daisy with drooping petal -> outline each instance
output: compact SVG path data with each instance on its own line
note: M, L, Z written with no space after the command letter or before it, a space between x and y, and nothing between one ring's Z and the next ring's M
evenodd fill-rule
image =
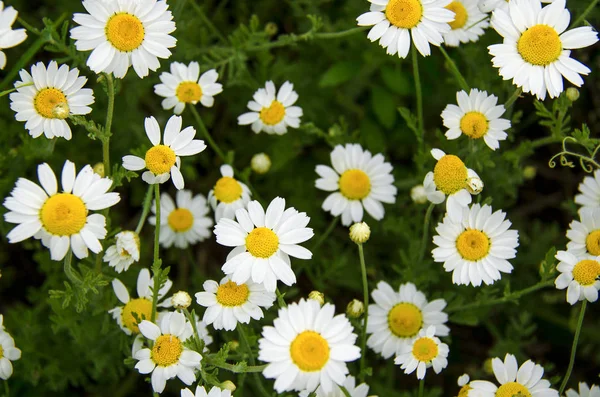
M162 0L124 0L114 1L92 0L84 0L83 5L89 14L75 13L72 20L80 25L71 29L71 36L78 51L92 51L87 61L87 65L96 73L113 73L116 78L123 78L131 65L140 78L147 76L150 70L155 72L160 66L159 58L165 59L171 56L170 48L176 47L176 39L170 35L175 29L175 23L166 1Z
M21 350L15 347L15 343L13 339L8 333L4 331L0 331L0 379L7 380L12 375L13 369L11 361L15 361L21 358Z
M10 243L16 243L31 237L41 240L43 245L49 248L52 260L62 260L70 248L79 260L88 256L88 249L95 253L102 251L100 240L105 238L107 232L105 228L106 219L102 214L89 214L89 211L96 211L111 207L121 200L117 192L108 192L113 184L110 178L102 178L92 170L91 166L87 165L76 175L75 164L67 160L63 167L61 180L63 192L59 193L56 176L48 164L44 163L38 166L38 178L42 187L24 178L19 178L10 196L2 204L9 210L4 216L5 222L19 224L7 236Z
M504 361L497 357L492 360L492 367L496 378L501 387L499 387L488 381L480 381L478 380L469 382L472 388L468 396L483 397L511 397L516 395L542 397L559 397L558 392L550 387L550 382L542 378L544 371L543 367L528 360L519 367L515 356L511 354L506 354Z
M516 257L516 249L519 244L517 230L509 230L511 223L506 217L506 213L500 210L492 212L492 208L488 205L473 204L470 208L463 208L461 220L455 221L448 216L435 228L439 235L434 236L433 241L438 247L432 250L434 262L444 262L444 269L448 272L453 272L452 277L453 284L480 286L482 282L489 286L501 278L500 272L511 274L513 267L508 260Z
M203 285L205 291L196 293L196 300L198 304L207 308L204 314L203 321L207 324L212 324L215 329L224 329L228 331L233 331L236 327L238 322L248 324L251 318L255 320L259 320L263 317L262 306L266 309L270 308L273 304L276 298L275 293L266 291L263 285L254 283L248 279L245 283L239 284L231 281L229 277L224 277L219 284L215 281L211 280L207 280Z
M443 299L438 299L428 303L425 294L418 290L414 284L408 283L400 285L397 292L387 283L381 280L372 294L374 304L369 305L369 315L367 329L367 333L370 334L367 345L377 353L381 354L386 359L398 354L415 339L420 331L434 324L437 336L445 336L449 335L449 329L445 324L448 320L448 315L443 312L447 302Z
M487 15L480 11L478 7L478 0L455 0L445 7L455 13L453 21L449 23L451 30L443 35L444 39L444 44L454 47L458 47L460 43L477 42L484 33L484 29L489 26Z
M600 397L600 387L592 384L591 388L584 382L579 382L579 392L572 389L566 390L566 397Z
M296 281L296 277L291 267L290 256L302 259L309 259L313 256L309 250L299 245L311 238L314 234L312 228L306 227L310 219L304 212L300 213L292 207L285 210L285 199L277 196L269 205L266 212L258 201L250 201L247 209L243 208L236 211L236 221L222 217L214 228L216 239L219 244L235 248L230 252L222 269L225 274L231 276L231 281L241 285L251 278L254 283L263 283L267 291L274 292L278 280L291 287Z
M582 182L579 185L578 189L580 193L576 195L574 200L576 204L580 204L583 208L587 207L596 208L600 207L600 170L596 170L592 176L586 176Z
M469 375L467 374L463 374L458 378L457 383L460 388L459 393L457 397L468 397L471 387L469 383L470 379Z
M195 105L199 102L206 107L212 107L214 103L214 96L222 92L222 85L216 82L218 78L218 74L215 69L204 72L200 77L200 68L198 62L191 62L188 67L184 63L174 62L170 65L170 73L164 72L159 75L161 83L154 86L154 90L157 95L167 98L162 101L162 107L166 110L174 108L174 113L178 115L182 113L187 103Z
M104 261L109 263L109 266L114 268L117 273L127 271L132 264L139 261L140 257L140 242L139 235L132 231L122 231L115 236L115 244L111 246L107 249L103 259Z
M590 73L590 69L574 59L570 57L571 49L588 47L598 41L597 33L589 26L579 27L566 31L570 21L570 13L565 7L565 0L556 0L542 9L540 0L510 0L507 11L500 8L494 11L490 24L504 39L503 43L489 46L489 53L494 56L492 60L493 66L499 68L499 74L506 80L512 79L515 85L543 100L547 91L551 98L558 97L563 90L563 77L579 88L583 83L581 76Z
M450 140L456 139L463 134L472 139L483 139L487 146L494 150L499 148L499 141L506 139L507 135L506 130L512 126L508 119L499 118L504 114L505 110L504 105L496 105L498 98L494 95L488 95L486 91L480 91L476 89L472 89L468 95L465 91L459 91L456 96L458 106L451 104L447 105L441 115L444 125L448 130L445 135Z
M390 163L386 162L382 154L372 155L370 151L364 149L358 144L346 144L345 146L337 145L331 153L330 157L333 168L323 165L317 165L316 171L320 178L316 180L315 185L320 190L332 192L323 202L322 209L336 216L340 215L344 226L363 221L363 209L376 220L381 220L385 212L382 203L395 204L397 189L394 185L394 178L392 174L393 167Z
M558 251L555 257L560 261L556 268L561 274L556 278L555 283L556 288L561 290L567 288L566 301L572 305L585 299L590 302L595 302L598 298L598 291L600 288L600 256L594 256L586 254L576 256L569 251Z
M26 122L25 127L33 138L37 138L43 134L49 139L60 137L70 140L72 136L72 132L66 120L70 115L82 115L89 114L92 109L88 106L94 103L93 91L88 88L82 88L87 81L87 77L79 76L79 69L71 69L66 65L59 66L55 61L51 61L47 68L41 61L31 67L31 75L24 69L20 71L21 81L15 83L16 92L10 93L11 109L16 112L15 117L17 121Z
M567 247L569 252L576 256L586 254L596 256L600 256L600 208L582 207L579 212L580 221L572 221L566 235L569 240Z
M406 374L410 374L417 370L417 379L424 379L427 368L433 367L435 373L438 374L448 365L447 357L449 352L448 346L435 336L436 332L435 326L431 326L421 330L417 336L408 346L404 346L402 350L394 361L396 365L400 365Z
M18 12L12 7L4 7L3 1L0 1L0 70L5 68L7 60L5 53L1 49L11 48L16 46L24 41L27 37L26 29L12 29L13 24L17 18Z
M231 390L222 390L215 386L212 387L208 393L204 386L197 386L194 394L189 388L181 389L181 397L231 397Z
M200 194L193 196L191 191L187 190L179 190L176 194L176 202L166 193L162 193L160 202L161 210L161 224L160 243L163 247L168 248L172 246L183 249L198 242L203 241L211 236L212 219L207 216L209 209L206 198ZM156 215L149 217L149 224L156 225ZM155 214L156 209L154 200L151 208L153 213Z
M357 386L356 384L356 380L352 375L348 375L342 385L346 390L351 397L366 397L369 391L369 387L365 382ZM328 393L324 392L322 387L317 388L315 391L316 397L345 397L346 395L340 387L333 386L335 387ZM311 394L308 391L304 391L299 394L299 397L307 397Z
M193 335L193 327L181 312L171 312L164 315L160 322L160 327L150 321L144 320L139 325L139 329L142 335L153 342L153 349L145 348L137 351L134 358L140 361L134 367L142 374L152 373L151 381L154 392L162 393L166 385L166 381L177 376L182 382L189 386L196 380L195 370L200 369L202 357L199 353L189 349L183 343Z
M272 326L263 326L262 337L259 341L259 360L269 363L262 373L267 379L275 379L274 388L279 393L292 390L313 392L320 386L324 393L329 393L344 382L348 373L346 362L353 361L360 357L360 350L355 344L357 337L349 321L343 313L334 317L335 306L326 302L322 307L315 299L306 300L302 299L297 303L292 303L280 310Z
M298 100L298 95L293 89L293 84L286 80L277 93L273 81L267 81L265 88L258 89L254 95L253 100L249 101L247 106L252 111L243 114L238 117L238 125L251 125L252 130L256 133L263 131L269 134L274 134L281 135L287 133L287 127L296 128L300 127L300 118L303 114L302 108L295 106L291 106Z
M142 179L149 184L161 184L167 181L172 177L174 186L179 190L184 188L184 181L180 169L180 156L190 156L202 152L206 147L204 141L193 139L197 130L190 126L182 130L182 117L173 115L166 123L163 139L163 144L161 144L161 132L157 121L153 116L145 118L145 127L146 133L153 146L146 153L144 159L131 155L123 156L123 167L128 170L137 171L145 169L149 170L142 174Z
M234 219L235 211L240 208L245 208L247 204L250 200L251 192L248 186L234 178L234 172L231 166L226 164L220 167L220 171L222 176L208 193L208 199L215 213L215 221L217 222L223 217L230 219Z

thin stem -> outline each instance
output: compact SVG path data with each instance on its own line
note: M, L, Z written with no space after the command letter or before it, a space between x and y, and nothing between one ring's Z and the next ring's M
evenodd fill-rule
M192 0L190 3L195 10L202 21L202 25L203 24L208 27L219 40L225 43L227 42L226 38L223 35L216 27L212 22L210 18L207 17L202 6L198 5L195 0Z
M418 54L416 49L414 45L411 46L412 52L412 61L413 73L415 82L415 86L417 105L418 128L422 136L424 135L424 129L423 106L422 89L421 84L418 63ZM421 142L424 142L422 138Z
M363 382L365 377L366 353L366 333L368 322L369 294L365 261L364 257L363 244L358 244L359 257L360 261L362 278L363 290L363 301L365 309L363 316L363 326L361 332L361 350L360 369L359 376L360 382Z
M256 366L255 359L249 344L247 336L244 329L244 325L240 323L237 326L238 333L243 346L243 349L247 351L248 355L249 363L250 361L251 366ZM262 383L261 377L255 371L254 376L256 385L261 395L266 396L264 397L268 397L271 395L267 391Z
M583 300L579 317L576 329L572 346L570 360L567 371L559 389L559 395L562 395L565 389L572 372L574 365L576 355L576 351L578 342L582 327L584 317L587 305L587 300Z
M6 380L2 383L4 383L5 395L5 397L9 397L10 396L10 392L8 382L8 380Z
M522 88L520 87L518 87L504 104L505 108L507 109L518 99L522 92Z
M115 96L113 79L111 74L105 74L104 75L106 79L107 85L108 105L104 132L102 141L103 153L103 160L105 176L110 176L110 157L109 148L111 133L112 122L114 110L114 98Z
M316 243L315 243L311 249L314 255L314 253L321 245L324 242L334 229L337 224L338 224L340 217L336 215L331 221L324 233L320 236Z
M599 0L593 0L584 11L575 21L571 26L576 27L580 24L584 22L585 18L595 7L598 3Z
M423 397L424 393L424 384L425 380L424 378L420 380L419 383L418 397Z
M269 364L253 366L247 366L242 371L238 365L226 363L218 363L212 362L210 358L208 357L202 361L204 364L206 360L206 364L214 366L218 368L224 369L233 373L259 373L263 371Z
M207 141L209 145L216 153L220 157L223 162L228 163L226 156L213 139L210 134L208 130L202 120L199 114L193 105L187 106L189 107L197 123L202 134Z
M352 397L348 390L343 386L341 385L339 385L340 390L342 391L345 397Z
M148 214L150 210L150 206L152 201L153 190L153 186L149 185L144 201L143 206L142 213L139 220L135 230L135 233L139 235L142 229Z
M429 225L433 209L434 209L435 205L434 203L430 203L425 215L423 227L423 232L421 242L421 250L419 256L419 264L423 261L425 254L427 246L427 242L429 229Z
M317 40L321 39L325 40L343 38L366 30L369 27L355 27L344 31L334 32L315 33L311 30L299 35L287 35L274 42L270 42L265 44L247 47L244 51L248 52L259 51L291 45L302 41Z
M25 53L20 57L18 61L8 73L0 84L0 89L5 88L9 84L13 82L13 80L20 70L24 68L37 53L37 52L41 50L43 46L51 40L51 36L47 34L43 34L34 41Z
M17 20L27 31L34 34L38 36L41 34L41 31L30 24L20 17L18 17Z
M193 334L195 341L197 352L202 355L203 353L204 342L200 337L198 332L195 318L193 314L189 312L186 308L183 308L182 310L184 314L191 324L194 333Z
M153 258L153 264L156 265L159 261L159 248L160 226L161 222L160 205L160 189L158 183L154 185L155 201L155 210L156 214L155 231L154 247ZM160 287L160 278L157 274L153 274L154 279L153 292L152 308L151 317L151 321L154 322L156 317L156 312L158 300L158 296Z
M65 257L64 262L64 271L68 279L74 284L81 284L82 282L81 278L77 274L72 268L71 266L72 258L72 251L73 250L69 249Z
M458 68L452 58L448 55L443 46L439 46L440 50L446 59L450 68L450 70L454 76L459 86L468 93L470 88L464 77L460 72Z

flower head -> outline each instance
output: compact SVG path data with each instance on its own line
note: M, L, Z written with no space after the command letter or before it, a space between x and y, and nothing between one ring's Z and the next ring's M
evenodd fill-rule
M567 237L570 241L567 245L567 250L575 255L581 255L586 254L596 256L600 256L600 208L582 207L579 212L580 221L571 221L570 228L567 232Z
M398 366L399 364L406 374L410 374L417 370L417 379L424 379L427 368L433 367L435 373L439 374L448 364L447 358L449 351L448 345L440 341L440 339L434 336L436 333L435 326L430 326L426 329L422 329L414 340L408 346L404 346L394 361Z
M175 293L174 293L171 299L172 304L174 308L180 309L184 309L188 308L191 304L192 303L192 299L190 295L185 291L179 291Z
M217 222L223 217L230 219L234 219L236 210L241 208L245 208L250 200L251 192L247 185L234 178L234 171L232 167L226 164L220 167L221 178L217 180L213 188L209 192L208 199L215 214L215 221Z
M6 380L12 375L13 371L12 362L21 359L21 350L15 347L15 343L13 338L4 329L2 323L2 317L0 314L0 379L7 381Z
M366 222L360 222L352 225L350 229L349 235L351 240L357 244L362 244L368 241L370 236L371 232L370 228Z
M469 383L470 379L469 375L465 373L458 378L457 383L460 388L459 392L457 397L468 397L469 393L469 390L471 390L471 387Z
M11 48L23 42L27 37L26 29L12 29L13 24L17 18L18 12L12 7L4 7L3 1L0 1L0 69L4 69L7 61L6 56L2 50L2 49Z
M189 388L181 389L181 397L231 397L231 391L227 389L222 390L215 386L214 386L207 392L204 386L197 386L194 394Z
M600 387L595 385L589 386L584 382L579 382L579 392L572 389L566 390L566 397L600 397Z
M567 302L573 305L579 301L586 299L590 302L595 302L598 298L598 290L600 290L600 256L593 256L588 254L576 255L569 251L557 251L556 258L560 261L557 266L557 270L562 273L555 279L556 288L562 290L566 288L567 292L566 298Z
M369 386L365 383L361 383L360 385L356 385L356 380L352 375L348 375L344 381L342 385L346 390L349 393L350 397L367 397L369 390ZM341 388L336 385L329 393L324 392L322 387L317 388L315 391L316 397L346 397L346 395ZM307 397L311 394L307 391L304 391L299 394L299 397Z
M109 266L114 268L117 273L127 271L132 264L139 261L140 257L140 242L139 235L132 231L121 231L115 237L115 244L110 246L106 251L103 259L105 262L109 262Z
M580 204L583 208L587 207L596 208L600 207L600 170L596 170L592 176L586 176L578 188L580 193L576 195L574 200L576 204Z
M445 44L449 46L456 47L461 43L476 42L484 34L484 30L489 26L487 15L480 11L478 7L478 0L454 0L445 7L455 13L454 19L449 23L451 30L443 35Z

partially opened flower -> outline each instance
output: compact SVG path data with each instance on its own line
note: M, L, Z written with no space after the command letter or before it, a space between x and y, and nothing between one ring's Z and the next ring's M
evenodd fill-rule
M27 37L26 29L12 29L13 24L17 18L18 12L12 7L4 7L3 1L0 1L0 70L6 66L7 60L5 53L1 50L14 47L23 42Z
M556 258L560 261L556 268L561 274L556 278L555 283L556 288L562 290L567 289L566 301L572 305L585 299L591 302L597 301L600 288L600 256L593 256L588 254L576 255L568 251L557 251Z
M7 380L13 374L13 369L11 361L15 361L21 359L21 350L15 347L15 343L12 337L6 332L0 330L0 379Z
M570 241L567 245L567 250L576 256L586 254L596 256L600 256L600 208L582 207L579 212L580 221L572 221L566 235Z
M600 387L592 384L591 388L584 382L579 382L579 392L572 389L566 390L566 397L600 397Z
M443 34L444 40L444 44L454 47L459 46L460 43L476 42L484 33L484 29L489 26L487 15L480 11L478 7L478 0L454 0L445 7L455 13L454 19L449 24L452 29L448 32Z
M208 393L204 386L197 386L194 394L190 389L186 388L181 390L181 397L231 397L231 390L222 390L215 386L212 387Z
M576 195L574 200L576 204L582 205L582 208L588 207L595 208L600 208L600 170L596 170L592 176L586 176L580 184L578 189L580 193Z
M113 267L117 273L127 271L132 264L139 261L140 257L140 242L139 235L132 231L121 231L115 237L115 244L110 246L106 251L103 261L108 262L110 267Z
M369 390L369 386L365 383L361 383L360 385L356 385L356 380L352 375L348 375L342 385L346 390L350 397L367 397ZM346 397L346 395L339 386L335 385L330 393L326 393L321 386L315 390L316 397ZM311 394L307 391L304 391L299 394L299 397L307 397Z
M220 167L220 172L222 176L208 193L208 199L215 213L215 221L218 222L222 217L234 219L236 209L245 208L247 204L250 200L251 192L248 186L234 178L234 170L230 165L226 164Z
M400 365L406 374L410 374L417 370L417 379L424 379L427 368L433 367L434 373L439 374L448 364L447 358L449 351L448 345L444 343L438 338L434 336L436 333L435 326L430 326L426 329L422 329L414 340L408 346L404 346L402 350L394 360L395 364Z

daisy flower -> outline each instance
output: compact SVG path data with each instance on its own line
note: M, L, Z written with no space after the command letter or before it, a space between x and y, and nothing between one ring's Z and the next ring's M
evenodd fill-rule
M149 170L142 174L142 179L149 184L165 183L172 176L175 187L179 190L184 188L184 181L180 170L181 156L190 156L202 152L206 147L204 141L193 139L196 132L192 126L181 130L183 119L179 116L172 116L166 123L163 141L161 145L161 132L157 120L153 117L146 117L145 126L146 133L153 146L146 153L144 159L131 155L123 156L123 167L128 170L137 171L145 169Z
M291 287L296 281L296 277L291 268L290 256L302 259L311 259L312 253L307 249L297 244L308 241L314 234L312 229L306 227L310 219L304 212L300 213L294 208L285 209L285 199L277 196L269 205L266 212L258 201L249 201L248 209L242 208L235 211L236 221L225 218L220 219L214 229L217 242L223 246L235 247L229 254L225 263L222 268L224 273L231 276L231 281L241 285L251 278L254 283L264 283L265 289L270 292L275 292L277 280L281 280L285 284Z
M107 250L103 259L104 261L109 263L109 266L114 268L117 273L127 271L132 264L139 261L140 257L140 242L139 235L132 231L122 231L115 236L115 244L110 246Z
M341 214L342 224L347 227L352 223L361 222L363 218L363 209L376 220L381 220L385 212L382 203L395 204L397 190L394 184L394 178L392 174L393 167L390 163L386 162L382 154L372 155L370 151L364 149L358 144L346 144L345 146L337 145L330 155L332 167L317 164L316 171L320 178L316 180L315 185L320 190L332 192L325 200L322 205L322 209L336 216Z
M87 61L87 65L96 73L113 73L116 78L123 78L131 65L140 78L147 76L150 70L155 71L160 67L159 58L165 59L171 56L169 49L175 47L176 39L169 35L176 29L172 14L168 9L167 1L161 0L123 0L115 1L93 0L84 0L83 5L89 14L75 13L73 17L74 22L80 25L71 29L71 36L78 51L88 51L93 50Z
M164 247L168 248L172 246L183 249L198 242L203 241L211 236L212 219L207 216L209 209L206 198L200 194L193 196L191 191L187 190L179 190L176 194L176 202L166 193L162 193L160 202L161 210L161 230L159 243ZM156 215L149 217L149 224L156 225ZM151 209L154 214L156 210L155 202L154 200Z
M150 277L150 273L148 269L144 268L139 273L137 280L137 292L138 298L132 299L125 285L119 279L113 279L112 284L115 294L119 300L125 306L118 306L108 312L111 314L121 328L127 335L138 334L140 331L138 327L139 320L149 320L151 317L153 293L154 279ZM160 289L158 295L158 301L162 300L168 292L172 286L172 281L168 279ZM168 299L163 302L158 304L159 307L171 307L171 300Z
M369 306L369 315L367 327L367 332L370 336L366 344L377 353L381 354L386 359L398 354L415 339L420 331L434 324L437 336L445 336L449 335L449 329L445 324L448 320L448 315L442 311L446 306L446 300L438 299L428 303L425 294L418 290L414 284L408 283L400 285L397 292L387 283L381 280L371 294L375 303Z
M461 386L461 388L457 397L468 397L470 389L471 390L472 389L469 383L470 379L469 375L467 374L463 374L458 378L457 383L460 388Z
M337 385L342 385L348 373L346 362L353 361L360 357L360 350L355 344L357 338L349 321L344 314L334 315L335 307L327 302L322 306L315 300L301 300L297 303L292 303L280 309L273 325L263 327L262 337L259 341L259 360L269 363L262 373L267 379L275 379L274 388L278 393L295 390L312 392L320 386L324 393L331 393Z
M164 315L160 322L160 327L150 321L144 320L139 325L139 329L142 335L153 342L153 348L144 348L136 352L134 358L140 361L134 367L142 374L152 373L151 381L154 392L162 393L166 385L166 381L177 376L182 382L189 386L196 381L196 376L194 371L200 368L202 357L199 353L189 349L183 343L193 335L193 327L181 312L171 312Z
M587 254L595 256L600 256L600 208L582 207L579 212L581 222L577 221L572 221L566 235L570 241L567 245L568 251L577 256Z
M13 24L17 18L18 12L12 7L8 7L4 8L4 4L0 0L0 70L5 68L7 60L5 53L1 49L11 48L23 42L27 37L25 29L12 29Z
M245 208L250 200L251 192L247 185L235 179L233 168L229 165L221 165L220 172L222 176L208 193L208 199L215 214L215 221L218 222L222 217L234 219L235 211L240 208Z
M287 133L287 127L298 128L300 124L300 118L303 114L302 108L295 106L291 106L298 100L298 95L293 89L293 84L286 80L277 93L273 81L267 81L265 88L258 89L253 96L253 100L249 101L247 106L252 111L243 114L238 117L238 125L251 125L252 130L256 133L263 131L269 134L273 134L282 135Z
M430 56L430 43L438 47L443 41L443 34L450 31L450 24L454 19L454 12L446 8L452 0L368 0L371 2L370 11L359 16L356 23L360 26L373 26L367 36L372 42L378 40L380 45L387 50L388 55L393 55L397 53L400 58L405 58L409 52L411 39L417 50L424 56Z
M586 383L582 382L579 384L579 393L572 389L566 390L566 397L600 397L600 387L592 384L591 389Z
M161 83L154 86L154 90L157 95L165 98L162 102L162 107L166 110L174 108L174 113L178 115L182 113L187 103L195 105L199 102L206 107L212 107L214 103L214 96L222 92L222 85L216 82L218 78L218 74L215 69L204 72L200 77L200 68L198 62L191 62L188 67L184 63L174 62L170 66L171 73L164 72L159 75Z
M346 390L349 393L350 397L366 397L369 391L369 387L367 384L363 383L357 386L354 376L348 375L342 385ZM341 389L340 387L334 387L332 391L328 393L324 392L322 387L318 387L315 392L317 397L345 397L346 395ZM299 397L307 397L311 394L307 391L304 391L299 394Z
M7 236L10 243L16 243L31 237L41 240L43 245L49 248L52 260L62 260L70 248L79 260L88 256L88 249L95 253L102 251L100 240L105 238L106 234L104 214L89 214L89 212L109 208L120 201L120 195L115 192L108 193L113 181L108 178L102 178L93 172L92 167L87 165L76 175L75 164L67 160L64 165L61 179L63 191L59 193L55 174L48 164L44 163L38 166L38 178L42 187L24 178L19 178L10 196L4 201L4 205L9 211L4 216L5 222L19 224Z
M488 147L494 150L499 148L499 141L506 139L507 135L506 130L512 126L508 119L500 118L504 113L505 109L503 105L496 105L498 98L494 95L488 95L486 91L480 91L476 89L471 89L469 95L464 91L459 91L456 96L458 106L451 104L447 105L441 114L444 126L449 128L445 135L450 140L456 139L463 134L472 139L478 139L482 138Z
M476 42L484 33L484 29L489 26L487 15L480 11L478 7L478 0L455 0L445 7L455 13L454 20L449 23L451 30L443 35L445 44L452 47L457 47L461 43Z
M197 386L194 394L189 388L181 389L181 397L231 397L231 390L222 390L215 386L212 387L208 393L204 386Z
M15 361L21 358L21 350L15 347L15 343L12 337L6 332L2 331L0 334L0 379L7 380L12 375L13 369L11 361Z
M586 176L581 184L579 186L578 190L581 193L576 195L574 200L576 204L582 205L582 208L589 207L596 208L600 207L600 170L596 170L592 176Z
M404 346L402 350L394 361L396 365L400 365L406 374L410 374L417 370L417 379L424 379L427 368L433 367L435 373L438 374L448 365L447 357L449 352L448 344L442 343L440 339L434 336L436 332L435 326L430 326L426 329L422 329L414 340L408 346Z
M542 378L544 371L543 367L529 360L524 363L519 367L515 356L511 354L506 354L504 361L497 357L492 360L492 369L500 387L488 381L472 381L470 384L472 389L468 396L483 397L510 397L517 395L543 397L559 397L558 391L550 388L550 382Z
M41 61L31 67L31 74L24 69L20 71L20 77L22 81L17 81L14 85L17 91L10 94L11 109L16 112L15 117L17 121L26 122L25 127L33 138L37 138L43 134L49 139L60 137L70 140L72 136L71 130L65 119L72 115L82 115L89 114L92 109L88 106L94 103L93 91L88 88L82 88L87 81L85 77L79 77L79 69L71 69L66 65L62 65L59 69L56 61L51 61L47 68Z
M570 57L571 49L588 47L598 41L597 34L590 26L579 27L566 31L570 21L570 13L565 7L565 0L556 0L542 9L540 0L510 0L507 10L495 9L490 24L504 39L503 43L489 46L489 53L494 56L492 60L493 66L499 68L499 72L504 80L512 79L513 83L524 91L536 95L538 99L544 100L547 91L551 98L558 97L563 90L563 77L579 88L583 83L581 76L590 73L590 69L574 59Z
M595 302L598 298L598 291L600 288L600 257L585 254L577 256L568 251L558 251L555 257L560 261L557 266L557 270L562 273L556 278L555 283L556 288L562 290L566 288L567 292L566 298L567 302L573 305L579 301L586 299L590 302Z

